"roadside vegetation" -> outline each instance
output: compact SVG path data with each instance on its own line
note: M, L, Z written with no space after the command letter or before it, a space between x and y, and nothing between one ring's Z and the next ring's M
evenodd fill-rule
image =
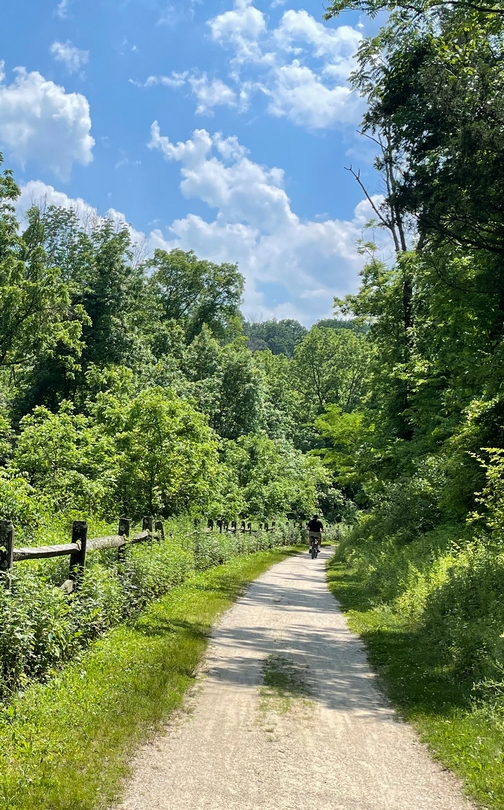
M356 504L354 519L342 530L336 558L330 570L331 586L349 613L353 627L362 633L390 695L446 765L465 778L469 790L485 807L504 808L504 771L502 747L504 708L504 304L503 181L504 15L500 3L363 0L335 0L327 10L328 19L349 8L373 15L388 10L384 25L360 46L353 84L367 102L361 129L377 150L376 166L383 178L384 200L373 199L376 227L391 240L393 260L383 264L371 239L361 245L366 262L359 291L336 304L338 312L364 326L372 355L367 394L351 413L332 405L315 421L326 443L321 453L347 498Z
M355 537L342 540L328 570L329 587L347 614L350 627L365 640L370 662L378 672L381 685L401 715L413 724L436 757L463 780L467 792L484 807L500 810L504 807L504 764L502 744L504 732L503 689L503 671L495 649L502 641L502 556L470 543L463 551L433 535L416 543L405 553L398 554L389 544L387 559L378 555L369 542L354 544Z
M257 531L252 534L225 534L195 530L188 521L179 520L174 524L167 523L168 534L163 541L130 547L119 559L115 550L91 554L78 588L68 595L57 587L66 578L68 562L64 557L53 561L42 560L38 566L17 565L11 590L0 588L0 660L1 664L0 701L6 703L35 680L46 681L91 643L113 627L138 617L150 602L164 595L199 572L224 564L237 557L290 545L299 540L300 532L292 525L284 525L271 532Z

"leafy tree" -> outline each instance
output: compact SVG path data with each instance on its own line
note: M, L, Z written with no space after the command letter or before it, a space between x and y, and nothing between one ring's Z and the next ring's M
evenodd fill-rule
M88 289L93 272L94 258L91 235L99 222L99 218L88 219L86 223L82 222L74 208L64 208L54 205L46 206L42 203L32 205L26 214L27 226L23 234L23 239L30 248L43 247L49 267L59 267L62 277L69 286L71 294L75 299L81 301L83 295Z
M368 327L364 324L358 322L353 318L346 319L333 317L333 318L322 319L316 322L317 327L336 329L349 329L359 334L366 334Z
M213 335L207 325L204 325L201 331L187 347L184 353L183 364L183 370L188 379L194 381L200 381L220 374L221 370L221 356L222 350L219 342Z
M355 10L361 11L374 17L381 11L399 11L402 17L408 20L412 19L418 19L421 15L438 14L444 11L453 9L462 14L471 15L475 13L481 16L487 16L498 19L504 17L504 10L497 4L483 0L453 0L449 3L444 0L334 0L326 10L325 18L330 19L344 11Z
M210 423L220 436L224 438L234 439L244 434L254 432L262 423L263 392L261 382L261 377L254 364L251 353L246 349L244 339L240 338L222 347L205 325L199 335L192 341L184 355L183 368L187 378L193 384L187 385L186 392L195 397L198 407L208 415Z
M292 366L292 371L296 386L302 396L302 409L307 418L322 412L326 406L332 403L338 404L347 412L357 406L365 390L367 369L369 362L369 350L366 339L348 330L335 330L314 326L295 351Z
M164 318L175 320L183 324L189 343L201 330L205 323L215 336L223 338L234 321L239 315L239 306L243 290L244 281L235 264L224 263L220 265L197 258L193 251L185 252L179 249L175 249L169 252L157 249L152 259L147 262L146 267L152 274L150 278L150 286L155 298L161 302Z
M18 236L18 225L14 212L13 203L19 195L19 190L15 184L11 173L7 169L0 178L0 368L8 368L14 372L30 366L41 353L53 351L59 343L77 352L81 351L82 311L69 313L70 297L68 288L58 269L48 266L46 254L40 246L31 247Z
M221 437L229 439L236 439L242 435L255 432L260 426L262 418L262 407L263 395L260 376L257 372L251 356L241 339L223 348L221 359L221 372L215 410L210 422Z
M256 323L249 323L245 322L243 326L243 332L247 335L249 348L253 351L258 351L269 349L274 355L283 354L290 358L293 356L295 347L299 344L307 333L307 329L296 321L291 319L286 319L278 321L274 319L268 321Z
M270 438L279 439L289 439L297 446L302 445L305 439L302 417L300 420L300 396L292 383L291 361L283 354L274 354L269 350L254 352L254 364L261 377L261 386L263 394L262 413L262 427Z
M414 4L383 3L373 1L360 4L336 2L329 12L329 17L343 8L358 6L372 12L383 6L396 9L376 37L366 38L359 50L359 65L353 76L354 85L368 100L368 108L363 118L363 132L381 145L384 156L376 161L387 182L386 208L400 220L409 214L414 218L421 246L433 249L449 242L459 250L482 253L485 257L474 283L468 291L477 294L493 292L499 299L504 318L503 280L500 269L504 246L501 237L504 212L501 193L504 160L501 134L504 112L502 93L502 65L504 37L504 15L495 5L476 2L443 3L420 0Z
M335 480L340 486L350 488L356 484L360 484L366 475L366 470L359 467L359 457L363 457L363 451L366 440L370 438L371 431L364 423L364 416L363 412L355 410L346 414L338 405L329 405L324 414L315 419L315 426L327 443L324 449L311 451L321 457L326 465L334 471ZM355 491L349 490L349 494L355 495Z
M82 362L84 370L92 363L101 366L111 363L124 363L137 364L142 355L142 324L149 320L148 304L142 267L132 265L132 259L130 235L126 227L117 228L112 221L107 220L98 224L91 234L91 245L93 252L93 264L88 283L88 289L83 293L82 303L91 321L90 325L85 327L83 336L86 346L83 352Z
M217 437L207 424L205 418L186 402L170 392L157 388L151 388L128 401L108 393L98 395L94 410L98 425L114 444L117 461L115 480L115 499L125 513L137 518L144 514L160 514L166 516L187 512L202 513L212 502L214 481L217 475L218 453Z
M234 471L247 506L247 513L252 516L271 518L290 512L304 517L317 508L318 485L328 482L328 476L318 459L310 459L284 441L268 439L265 435L256 434L241 437L235 442L224 442L224 459L229 468Z
M88 514L106 514L113 501L115 479L117 470L113 441L88 417L75 413L71 403L63 403L58 413L53 413L43 406L36 407L32 413L21 420L19 439L9 469L12 475L24 476L38 493L43 494L46 504L59 511L78 510Z
M368 102L361 129L380 149L376 164L386 187L385 203L374 208L378 221L394 235L397 257L393 268L377 261L370 244L360 292L336 305L368 327L368 336L373 349L369 393L363 410L363 433L347 470L368 486L372 480L376 496L383 490L381 527L385 533L385 512L394 521L408 499L431 516L422 526L443 519L460 519L475 506L475 494L484 486L483 474L474 456L486 458L482 447L502 447L502 338L504 331L504 277L502 273L502 123L504 118L502 69L504 14L495 5L477 1L446 3L424 0L399 2L336 0L327 11L329 17L347 8L358 8L372 14L385 8L392 12L379 32L361 43L353 84ZM345 474L346 463L339 433L340 415L318 421L326 446L323 452L337 475ZM365 190L358 172L353 172Z
M46 351L42 346L23 381L17 407L24 413L39 403L55 410L64 399L79 397L83 389L85 398L85 374L90 365L106 366L111 363L128 363L141 368L152 361L151 345L157 321L156 302L149 299L142 269L132 263L133 254L128 229L124 226L117 227L111 220L96 219L84 224L79 220L75 211L50 206L46 210L33 206L28 213L28 226L22 238L32 252L44 250L49 271L63 279L68 298L68 321L81 329L81 340L78 345L69 345L55 332L53 344Z

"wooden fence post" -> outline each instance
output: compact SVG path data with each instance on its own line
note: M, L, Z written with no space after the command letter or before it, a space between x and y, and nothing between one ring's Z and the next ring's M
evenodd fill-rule
M217 520L217 524L219 529L219 532L222 533L223 529L223 520L219 519L221 520Z
M246 530L246 528L245 521L242 520L241 522L240 529L243 534Z
M247 527L250 535L252 532L252 523L250 522L248 522Z
M6 588L10 590L11 580L10 572L13 566L14 531L12 522L4 520L0 520L0 572L5 574L5 578L4 583Z
M120 518L119 522L118 531L118 535L125 537L126 539L129 537L130 527L130 520L125 518ZM118 547L118 560L123 561L125 556L126 546L124 545Z
M69 578L77 583L84 573L86 558L87 534L88 529L86 521L74 521L72 531L72 543L80 544L79 552L75 552L70 555L70 567Z
M149 541L152 542L153 520L154 519L150 516L145 516L144 518L143 516L142 527L142 531L147 531L151 534L150 535Z
M164 525L162 521L158 520L159 521L155 521L155 531L158 535L158 542L162 542L164 539Z
M208 522L208 526L207 526L212 532L214 529L214 523L213 519L209 519Z

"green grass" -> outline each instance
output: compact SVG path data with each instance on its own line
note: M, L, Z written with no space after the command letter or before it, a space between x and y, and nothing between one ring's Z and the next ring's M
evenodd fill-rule
M414 630L390 607L373 605L372 597L355 571L333 560L328 566L328 580L331 591L341 604L348 618L351 629L360 634L366 644L371 665L377 670L383 688L401 715L413 724L436 758L461 778L469 795L485 808L504 810L504 717L489 704L478 703L475 699L472 680L456 675L446 663L446 657L420 629Z
M305 696L311 693L307 679L307 665L303 666L296 664L283 655L277 654L271 654L265 659L262 669L262 675L264 686L276 691L281 696L290 696L294 697Z
M204 653L211 628L217 617L231 605L246 585L273 564L293 553L294 548L283 548L235 559L226 565L196 576L150 606L134 624L112 630L45 685L33 685L0 713L0 809L9 810L96 810L108 807L117 797L128 771L128 763L135 748L150 737L173 710L181 706L184 694L194 681L196 669Z
M260 690L261 700L259 710L262 715L263 726L267 721L267 717L274 713L285 715L295 709L305 709L313 704L307 699L312 695L312 690L308 680L308 665L299 665L283 655L277 654L271 654L265 660L262 667L262 675L263 685ZM271 716L268 720L271 724Z

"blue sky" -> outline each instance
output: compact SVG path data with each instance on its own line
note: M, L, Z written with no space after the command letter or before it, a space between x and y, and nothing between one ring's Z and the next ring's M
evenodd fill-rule
M330 314L333 296L355 291L361 261L354 247L371 212L356 182L343 167L350 164L360 168L372 194L380 193L380 179L373 173L370 147L356 132L363 104L346 82L360 38L370 32L369 22L354 13L324 24L323 3L313 0L96 0L17 0L4 6L0 42L0 149L22 188L21 211L35 200L76 206L83 217L108 214L127 223L144 251L180 246L210 260L237 262L247 281L243 312L248 318L294 317L307 324Z

